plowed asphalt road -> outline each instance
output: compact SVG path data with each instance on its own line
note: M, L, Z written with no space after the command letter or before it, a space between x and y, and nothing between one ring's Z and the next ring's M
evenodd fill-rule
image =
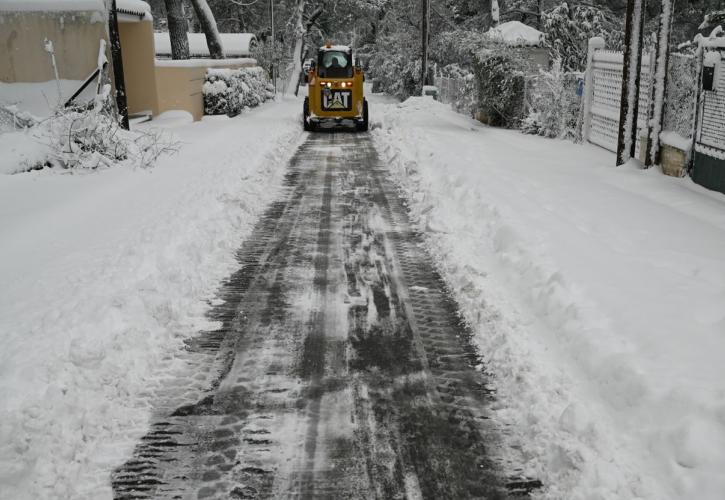
M367 134L333 132L310 135L289 164L284 195L268 209L239 253L240 268L222 287L219 300L210 315L222 325L218 331L202 332L188 344L188 355L156 398L159 405L151 428L137 446L133 457L112 473L115 498L241 498L418 499L507 498L526 494L533 484L505 478L492 453L499 444L496 430L486 415L493 397L467 330L418 233L412 230L403 205Z

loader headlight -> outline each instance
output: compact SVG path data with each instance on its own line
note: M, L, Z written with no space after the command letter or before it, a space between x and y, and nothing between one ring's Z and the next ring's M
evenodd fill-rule
M332 86L331 82L326 82L326 84L325 84L327 88L330 88Z

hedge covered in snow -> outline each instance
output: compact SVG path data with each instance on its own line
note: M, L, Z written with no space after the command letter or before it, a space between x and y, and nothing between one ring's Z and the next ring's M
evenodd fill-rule
M245 108L255 107L274 96L274 90L264 69L260 67L234 69L224 68L211 68L207 70L205 82L203 86L204 112L208 115L218 115L223 114L234 115L238 114Z

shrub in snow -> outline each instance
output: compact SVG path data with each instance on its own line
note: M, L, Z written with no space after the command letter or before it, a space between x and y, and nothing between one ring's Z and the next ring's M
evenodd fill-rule
M561 60L554 60L551 71L542 71L536 76L527 78L526 85L526 103L528 114L521 123L522 132L550 137L569 138L577 138L577 124L579 116L581 100L576 94L577 81L581 74L562 71Z
M394 35L381 36L376 46L375 52L370 59L369 65L370 77L376 81L376 90L395 96L402 100L412 95L416 95L420 90L420 81L422 60L419 55L418 40L407 33L399 33Z
M563 69L567 71L583 71L586 67L588 40L593 37L601 37L605 39L607 46L613 50L620 50L623 44L623 21L607 9L589 5L570 5L564 2L542 13L542 30L546 34L545 43L549 49L551 60L561 59Z
M254 107L273 97L274 93L265 70L259 67L234 69L222 68L217 69L211 68L207 70L206 80L203 86L204 110L206 115L217 115L222 114L235 115L240 113L245 108Z
M691 138L693 134L699 72L697 57L690 55L671 53L668 62L668 76L665 99L665 107L663 121L663 130L675 132L684 138Z
M478 90L478 111L482 113L484 120L491 125L514 128L518 126L523 116L525 88L525 78L516 60L504 50L484 50L479 53L475 66L475 71Z

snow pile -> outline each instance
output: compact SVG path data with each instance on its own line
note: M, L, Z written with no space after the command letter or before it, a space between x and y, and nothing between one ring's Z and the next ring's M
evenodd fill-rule
M533 28L518 21L509 21L490 28L487 34L492 40L497 41L509 46L543 46L545 38L545 34Z
M20 111L29 113L37 119L49 117L69 99L82 85L84 81L61 79L42 82L32 82L12 83L0 82L0 106L16 106ZM84 103L92 100L96 89L94 85L89 85L73 102Z
M229 69L208 69L206 75L206 81L203 86L204 106L204 112L208 115L226 114L235 115L239 113L245 108L255 107L274 96L274 90L264 69L260 67Z
M10 500L46 498L98 499L111 497L109 472L128 457L137 439L145 433L151 407L149 386L161 385L156 374L173 368L184 340L204 328L214 328L203 317L220 281L238 267L234 254L265 205L275 196L287 161L302 134L297 118L301 104L296 100L268 105L236 119L217 118L174 129L174 134L184 145L176 156L162 160L152 171L120 167L84 175L59 175L52 170L0 177L0 396L0 498Z
M544 481L540 499L721 499L725 486L725 371L722 360L725 344L725 198L682 179L668 178L654 169L645 171L629 166L614 169L614 155L595 147L550 140L483 126L434 101L413 98L398 106L376 107L379 118L373 129L375 139L410 203L411 211L473 328L499 398L495 417L508 431L509 463L523 466L523 473Z
M692 144L692 140L688 138L683 137L676 132L672 131L662 131L659 136L662 144L667 145L680 150L687 153L691 150Z
M220 33L221 40L225 57L232 58L246 57L250 56L257 42L256 36L252 33ZM206 39L204 33L188 33L189 49L191 57L209 57L210 55ZM154 34L155 50L157 56L171 57L171 44L168 32L158 32Z

